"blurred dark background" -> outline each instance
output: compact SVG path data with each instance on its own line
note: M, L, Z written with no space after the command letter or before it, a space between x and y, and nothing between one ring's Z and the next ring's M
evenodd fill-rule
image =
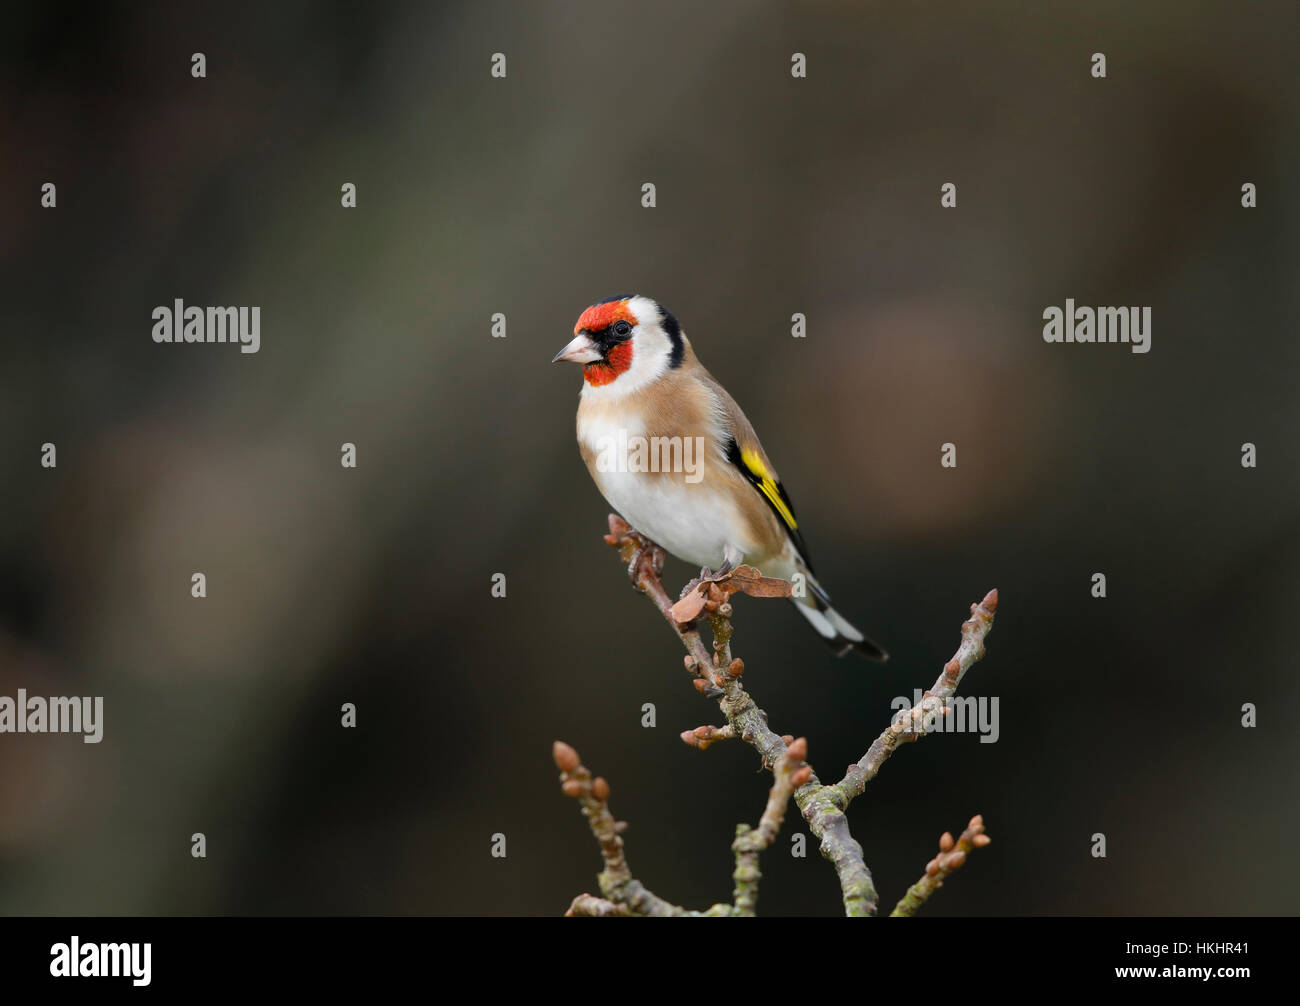
M987 652L962 691L1001 698L1001 741L945 735L903 749L849 812L887 909L921 871L940 834L982 811L994 841L924 909L926 913L1292 914L1298 906L1294 620L1300 601L1297 464L1297 8L1293 3L1013 4L750 3L101 5L5 5L0 130L3 343L0 370L0 694L104 695L105 740L0 734L0 913L557 913L595 883L599 854L549 757L558 736L611 782L634 870L659 895L696 908L729 898L733 825L758 819L769 780L742 744L690 751L677 734L719 716L689 685L677 644L601 541L607 509L579 460L573 430L580 374L548 363L588 303L631 290L657 297L678 315L705 363L749 412L798 507L818 569L843 611L893 652L885 668L832 657L786 605L740 599L735 647L774 728L808 736L812 763L831 777L888 723L891 699L933 682L971 602L996 585L1003 603ZM174 301L261 306L262 350L153 344L151 310ZM1153 349L1044 344L1042 311L1065 302L1152 307ZM838 914L838 885L812 843L803 861L787 855L794 819L764 862L764 914ZM939 467L940 444L958 445L958 469ZM807 53L808 79L790 78L791 53ZM57 210L38 205L43 182L58 184ZM341 703L357 703L358 728L340 728ZM1259 728L1240 727L1242 703L1259 705ZM358 469L339 466L343 441L358 445ZM958 208L940 208L940 185L958 184ZM208 598L189 597L193 571L208 575ZM491 53L507 54L508 78L489 77ZM58 469L38 465L44 441L57 443ZM207 834L208 859L190 857L191 833ZM1244 441L1258 444L1259 468L1240 467ZM357 209L339 207L342 183L358 185ZM808 338L790 338L792 313L808 315ZM207 55L207 79L190 77L190 53ZM1258 185L1259 208L1241 208L1242 183ZM490 597L492 573L507 574L508 598ZM1088 854L1093 833L1106 833L1108 858ZM639 726L644 702L657 705L658 728ZM658 208L639 205L645 181L658 186ZM1089 75L1095 51L1107 54L1107 79ZM490 338L495 312L508 316L508 338ZM674 590L693 571L671 564ZM1089 596L1099 570L1110 596Z

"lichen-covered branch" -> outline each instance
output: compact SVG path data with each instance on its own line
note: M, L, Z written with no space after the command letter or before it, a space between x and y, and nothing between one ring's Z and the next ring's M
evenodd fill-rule
M591 779L570 747L556 743L556 760L564 774L565 792L580 799L607 864L600 878L604 900L585 895L574 900L570 915L753 915L760 876L756 857L772 842L782 822L791 792L811 832L820 840L821 853L835 867L847 916L868 916L876 913L879 898L860 846L850 833L845 810L898 746L933 731L968 669L984 655L984 640L991 628L999 597L994 589L971 609L972 618L963 624L961 644L921 703L897 717L839 783L823 785L810 765L803 764L807 741L777 734L741 682L745 664L731 655L731 596L739 591L758 597L790 597L790 585L744 565L723 575L690 582L677 602L672 601L661 583L665 552L636 532L618 516L611 513L606 543L618 549L634 586L649 597L686 649L685 665L700 693L717 700L727 724L682 732L682 741L703 751L720 740L738 737L755 748L776 778L757 830L740 824L733 847L736 858L734 905L717 905L702 913L688 911L656 897L633 879L622 853L622 843L607 807L608 785ZM946 859L947 869L914 885L900 906L916 893L918 907L943 877L965 860L964 850L958 860ZM699 632L700 619L709 621L713 646L706 645Z
M585 893L575 897L570 907L566 912L566 917L627 917L632 915L631 911L625 906Z
M730 604L726 599L724 587L717 585L701 585L705 599L703 607L715 620L715 631L721 626L724 635L714 637L719 648L712 650L702 641L696 621L680 624L673 617L673 604L660 580L665 556L661 549L638 534L616 514L608 516L610 531L605 541L618 549L635 586L649 597L687 650L686 669L696 676L696 688L717 698L729 725L735 733L758 750L765 764L774 765L784 753L786 743L766 725L766 716L751 700L740 683L744 662L731 660L728 648ZM692 585L688 585L687 595L692 592ZM727 611L719 613L725 604Z
M985 832L982 815L975 815L958 839L954 840L951 833L945 832L939 842L939 853L928 863L922 876L899 901L891 913L891 917L911 917L943 883L944 878L962 866L972 850L989 845L991 839Z
M803 764L807 753L807 739L800 738L787 745L785 753L774 767L774 783L770 790L767 803L757 828L753 829L747 824L738 825L732 847L736 862L733 878L735 883L734 894L735 914L743 916L755 915L759 882L761 876L758 864L760 853L772 844L780 830L790 798L795 789L806 783L811 775L811 769Z
M610 787L602 777L593 777L571 746L559 740L553 744L553 757L561 773L561 788L565 794L578 800L601 850L606 869L597 878L604 898L585 893L575 898L565 915L595 917L628 916L684 917L753 916L761 876L758 865L759 854L770 846L779 832L792 791L806 781L811 771L804 763L806 740L793 740L774 769L775 780L757 828L738 824L733 849L735 857L735 901L733 905L718 904L703 912L692 911L673 904L652 893L634 878L626 859L621 833L623 827L608 809Z
M679 624L674 616L674 605L660 582L665 553L631 529L620 517L611 513L606 543L618 548L635 586L649 597L687 649L686 669L699 676L694 681L700 691L715 697L733 732L758 751L765 765L775 765L785 753L786 742L768 726L767 717L741 685L744 663L730 657L730 606L720 584L688 584L684 596L700 590L705 599L702 608L715 635L712 652L699 635L698 622ZM809 781L796 791L795 800L811 832L819 839L822 855L832 863L839 879L846 915L863 916L875 913L878 899L871 874L865 863L860 845L853 839L841 807L836 804L836 794L826 794L813 769Z

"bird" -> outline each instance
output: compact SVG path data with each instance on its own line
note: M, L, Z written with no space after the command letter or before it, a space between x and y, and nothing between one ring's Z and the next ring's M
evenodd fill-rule
M675 316L649 296L630 294L605 299L584 309L574 326L574 337L551 361L579 363L584 377L576 420L579 451L603 497L635 530L681 560L701 568L701 576L723 577L743 563L795 584L793 602L821 638L842 656L851 650L880 662L889 655L837 612L818 580L790 497L743 410L700 361Z

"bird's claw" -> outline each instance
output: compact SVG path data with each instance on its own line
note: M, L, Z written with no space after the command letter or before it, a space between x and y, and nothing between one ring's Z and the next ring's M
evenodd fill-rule
M692 582L692 586L698 586L705 583L716 584L725 582L731 578L736 566L730 561L724 561L723 565L715 573L707 567L702 567L699 578Z
M636 545L626 571L633 586L638 586L643 574L648 572L657 577L662 572L665 558L665 553L660 547L638 532L631 531L625 536ZM650 567L646 569L647 562Z
M706 585L720 584L732 579L735 569L724 565L716 574L707 567L701 567L700 575L687 582L679 594L679 600L686 598L688 595Z

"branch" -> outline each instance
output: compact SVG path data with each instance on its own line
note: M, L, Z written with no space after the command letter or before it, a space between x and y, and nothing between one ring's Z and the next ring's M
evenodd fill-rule
M939 718L951 712L946 701L953 697L964 675L985 653L984 640L992 626L998 603L998 593L995 589L988 592L982 602L970 605L972 617L961 626L962 640L954 656L944 667L934 685L924 694L921 702L909 710L900 711L891 724L874 741L863 758L849 768L845 776L835 787L843 808L863 792L867 783L877 774L881 766L901 744L916 741L936 730Z
M767 724L767 717L741 685L744 663L731 657L731 595L741 591L759 597L790 596L789 583L764 577L752 567L742 566L725 575L690 582L675 605L660 582L666 553L611 513L605 542L618 549L635 587L649 597L687 650L685 665L700 692L717 700L728 723L720 727L706 726L682 733L683 742L703 750L718 740L738 736L758 751L765 766L771 766L777 777L757 833L739 825L733 848L737 856L735 906L716 905L705 913L692 913L656 898L633 880L622 857L622 843L612 831L618 858L611 860L611 847L598 828L598 813L609 815L602 798L583 807L606 856L606 871L601 874L602 891L608 883L624 894L610 900L615 906L629 904L628 897L644 898L642 906L658 910L634 914L752 914L757 895L757 853L769 845L780 826L789 793L781 796L783 768L793 737L777 735ZM846 916L868 916L876 912L878 897L861 848L849 831L845 810L899 745L930 733L969 668L982 657L997 605L997 590L991 590L979 604L971 606L972 618L962 625L962 643L917 708L900 714L838 783L825 786L807 764L790 778L795 800L811 832L820 840L822 853L836 869ZM709 621L713 636L712 650L702 640L697 623L701 615ZM570 791L570 783L582 780L566 771L565 792L593 801L591 789ZM576 899L572 913L585 915L598 899ZM562 745L573 757L574 771L585 773L572 749Z
M761 877L758 865L759 854L770 846L778 834L783 823L787 805L794 790L807 782L811 775L811 769L803 764L807 750L806 739L800 738L787 745L785 753L774 768L775 781L769 793L768 801L757 829L752 829L746 824L738 824L732 848L736 858L734 900L735 915L754 916L756 907L759 881Z
M971 819L967 828L955 842L951 834L947 832L939 839L940 852L927 864L924 874L908 891L891 912L891 917L911 917L943 883L943 879L963 865L968 855L973 849L987 846L992 840L985 832L982 816L977 815Z
M566 917L626 917L632 914L627 907L585 893L575 897L570 907L565 913Z
M711 652L702 640L696 621L680 624L673 617L673 604L660 581L665 556L664 551L637 533L617 515L609 514L609 532L604 541L618 549L636 588L648 596L687 650L686 669L697 676L697 689L719 699L719 705L733 731L759 751L765 765L774 765L785 752L784 740L767 727L766 716L751 700L738 681L744 669L743 661L731 661L728 644L731 632L727 618L732 613L723 586L700 584L706 595L704 607L715 631L715 650Z
M687 649L686 668L699 676L694 683L700 691L718 699L720 707L733 731L758 751L765 765L775 765L785 753L787 742L768 727L766 714L757 706L739 682L744 670L743 661L731 659L729 644L732 632L729 618L732 608L723 594L723 585L691 582L683 593L686 599L697 589L706 596L702 609L709 619L714 636L713 653L704 645L695 622L679 623L674 615L674 606L660 582L665 554L613 513L608 518L610 530L604 541L618 548L635 586L650 598ZM842 808L836 804L836 793L827 793L813 770L808 781L795 794L796 802L811 832L820 840L822 855L832 863L839 879L846 916L874 915L878 897L860 845L852 837Z
M598 878L604 899L585 893L575 898L565 916L608 917L614 916L711 917L754 914L761 875L757 864L760 853L771 845L780 830L792 790L806 782L812 770L803 764L807 744L803 738L793 741L774 770L775 780L757 829L738 824L732 848L736 857L734 905L715 905L705 912L692 911L672 904L648 891L632 874L626 860L621 832L626 825L615 820L607 805L611 789L605 779L591 776L572 747L560 740L553 743L553 758L561 771L562 791L578 800L602 852L605 868Z
M594 837L600 845L605 867L598 879L605 902L586 893L575 899L566 915L627 914L643 916L674 917L730 914L731 906L717 906L705 913L690 911L670 903L652 893L633 877L624 854L624 843L619 833L624 829L607 808L611 789L605 779L593 776L582 764L576 751L565 742L555 741L552 755L561 772L562 792L578 800Z
M683 742L700 750L705 750L713 744L723 740L734 739L736 735L735 730L730 724L719 727L708 725L698 727L693 730L683 731L680 736Z

